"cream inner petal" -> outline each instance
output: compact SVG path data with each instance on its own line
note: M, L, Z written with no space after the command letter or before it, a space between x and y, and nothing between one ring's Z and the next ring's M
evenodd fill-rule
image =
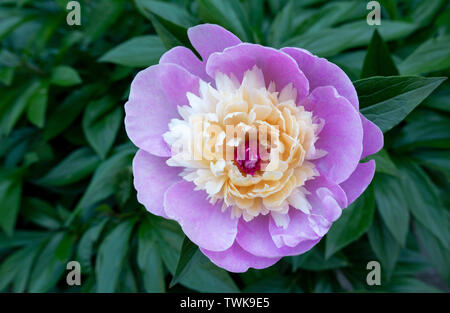
M232 218L242 217L246 222L261 214L270 213L278 226L287 227L289 220L288 212L290 207L309 213L311 206L306 198L307 190L303 187L306 181L320 175L311 161L323 156L327 153L314 147L324 121L318 120L301 106L296 106L296 90L290 83L278 93L273 82L266 86L262 71L256 66L246 72L241 83L232 75L216 74L215 87L203 81L200 82L199 96L189 93L187 95L190 105L177 107L182 119L171 119L168 132L164 134L164 139L172 147L172 157L166 162L170 166L184 167L181 175L185 180L193 182L198 190L205 190L211 203L223 200L223 210L231 206Z

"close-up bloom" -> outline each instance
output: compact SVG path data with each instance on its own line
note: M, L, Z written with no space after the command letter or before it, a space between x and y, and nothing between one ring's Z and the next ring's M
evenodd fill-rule
M217 25L203 24L188 29L188 36L200 59L188 48L179 46L167 51L157 64L140 71L133 80L128 101L125 106L125 125L128 136L139 149L133 161L134 185L138 194L138 200L153 214L177 221L188 238L215 264L231 272L245 272L249 267L259 269L274 265L281 257L301 254L309 250L320 241L347 206L360 196L373 179L376 161L359 162L364 158L379 151L383 145L383 135L378 127L360 114L358 96L350 79L338 66L303 49L286 47L279 50L255 44L244 43L232 33Z

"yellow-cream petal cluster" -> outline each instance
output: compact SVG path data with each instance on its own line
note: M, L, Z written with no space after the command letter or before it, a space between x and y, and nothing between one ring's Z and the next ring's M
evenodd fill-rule
M311 160L321 157L327 153L314 147L323 122L314 119L313 115L302 107L296 105L296 91L290 83L277 93L275 83L270 82L267 87L262 71L255 66L245 73L241 83L232 75L217 74L215 78L215 86L200 80L198 96L191 93L187 94L190 106L178 106L181 119L171 119L168 132L164 134L164 139L172 147L172 157L166 162L170 166L184 167L181 175L185 180L193 182L198 190L205 190L211 203L223 201L223 211L230 206L232 218L243 217L246 222L261 214L271 214L278 226L287 227L289 220L288 210L290 206L308 213L311 207L306 197L305 181L319 175ZM246 149L251 152L252 163L244 162ZM254 166L249 172L241 165L245 163Z

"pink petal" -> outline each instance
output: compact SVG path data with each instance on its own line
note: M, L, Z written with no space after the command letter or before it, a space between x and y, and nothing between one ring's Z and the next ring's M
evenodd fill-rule
M284 246L280 248L277 248L269 231L270 215L261 216L261 215L248 222L246 222L241 218L238 224L238 232L236 240L244 250L254 255L262 257L273 258L292 255L297 255L307 251L320 241L320 238L315 240L306 240L293 247Z
M361 158L362 159L369 155L376 153L383 147L384 143L383 133L381 131L378 126L377 126L361 114L361 119L364 133L363 138L363 150Z
M200 78L205 81L211 81L211 78L207 75L205 70L205 66L190 49L185 47L179 46L171 49L162 55L159 62L161 64L167 63L171 63L179 65L184 68L192 74Z
M288 227L285 229L282 227L278 227L272 218L270 219L269 226L269 231L271 235L272 239L277 247L279 248L284 246L293 247L297 246L300 242L310 240L320 239L324 235L318 235L311 226L310 222L309 215L304 213L303 212L292 207L290 207L289 215L290 219Z
M241 43L240 39L232 33L225 29L220 26L212 24L201 24L188 29L188 35L189 39L193 46L198 52L201 56L205 64L211 54L215 52L222 52L226 48L237 45Z
M133 165L134 185L137 192L137 198L139 202L145 206L148 211L156 215L167 218L164 209L163 201L165 191L174 183L180 180L179 173L181 169L174 167L170 167L166 165L166 158L157 157L148 153L143 150L138 150L133 160Z
M128 135L132 142L138 147L148 152L157 156L170 156L170 149L162 137L163 134L168 131L168 124L171 119L178 116L177 106L188 105L187 92L198 93L199 79L180 66L175 64L159 64L140 71L136 76L131 85L129 100L125 105L125 127Z
M348 206L348 202L346 194L342 188L337 184L328 179L324 176L320 176L305 182L305 188L309 193L306 198L310 203L312 207L310 213L313 214L322 216L330 222L333 222L339 218L344 208ZM316 223L322 224L324 223L316 219Z
M276 246L270 235L269 230L269 215L264 216L260 215L252 220L247 222L242 219L241 218L238 224L238 232L236 240L243 249L254 255L264 257L278 257L283 255Z
M246 272L250 268L260 269L268 267L274 264L279 261L280 257L274 258L268 258L255 256L241 248L236 241L230 248L224 251L219 252L215 252L204 249L200 249L212 262L218 266L227 270L227 271L240 273L241 272Z
M306 214L301 211L291 207L289 212L290 220L289 224L287 228L277 227L272 218L269 222L269 231L273 241L278 248L287 247L296 247L300 244L304 243L308 243L319 240L326 234L331 226L333 221L337 220L342 213L342 209L347 206L347 198L345 193L340 186L327 179L326 177L320 176L306 182L305 187L309 192L307 198L312 207L310 214Z
M311 91L320 86L327 86L329 85L335 87L339 94L344 97L358 110L359 106L358 97L355 89L351 81L344 71L334 64L323 58L320 58L303 49L287 47L287 48L280 49L294 58L298 64L299 67L308 79Z
M213 251L224 251L231 247L236 237L238 218L232 218L229 209L224 212L221 211L221 204L212 205L207 198L207 194L203 191L194 191L195 184L185 181L181 181L171 186L165 193L164 204L165 211L168 217L177 221L182 228L184 233L196 244L202 248Z
M365 190L368 186L372 180L375 172L375 162L376 161L372 160L367 162L359 164L356 169L353 173L347 180L340 184L340 185L345 192L347 196L348 200L348 204L350 204L360 196Z
M336 89L330 86L316 88L302 104L308 110L312 110L314 115L326 121L323 128L315 147L326 151L327 155L314 161L317 168L321 174L326 176L336 183L340 183L347 179L355 169L358 164L361 157L363 147L362 143L363 137L363 133L362 124L359 113L350 103L347 99L341 96L337 93Z
M294 59L288 55L280 51L275 49L254 44L244 43L239 45L225 49L222 53L215 53L210 56L206 65L206 72L213 78L218 71L227 75L234 74L241 82L245 72L250 69L255 65L263 71L267 87L271 81L275 82L278 92L291 82L297 91L297 100L303 99L308 95L309 91L308 81L303 73L298 67Z

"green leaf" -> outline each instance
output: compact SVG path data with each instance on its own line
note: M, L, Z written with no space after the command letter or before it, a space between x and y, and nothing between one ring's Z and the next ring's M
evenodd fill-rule
M185 236L180 253L176 268L169 287L170 288L177 284L178 282L189 269L189 265L194 262L196 254L200 253L198 248L195 244L191 242L187 236Z
M447 82L443 84L429 97L421 104L425 107L430 108L441 111L450 113L450 85L447 80Z
M442 244L447 248L449 247L450 237L448 225L448 218L445 209L437 191L431 180L421 168L416 164L404 160L398 165L403 175L402 184L403 182L403 188L408 195L407 199L408 207L415 219L419 222L441 241Z
M227 271L226 271L212 263L207 257L200 253L197 253L196 260L192 265L189 272L186 273L180 282L182 284L197 291L202 292L239 292L239 289Z
M447 8L443 9L436 18L434 22L434 27L438 29L441 33L445 33L449 34L450 32L450 9L447 5Z
M91 174L96 169L100 162L100 158L88 147L83 147L71 153L41 178L35 182L39 184L51 186L65 186L79 181Z
M438 13L440 9L446 2L446 0L437 0L433 1L429 1L428 3L421 1L415 2L416 5L413 7L409 15L410 16L410 20L414 22L418 27L422 27L428 25L432 20L434 16Z
M22 11L17 10L10 8L0 7L0 40L7 36L12 31L23 23L27 21L30 17Z
M301 288L298 283L298 278L294 277L284 276L281 274L275 274L268 276L264 277L257 281L247 286L243 291L245 293L259 293L257 294L266 293L300 293L304 291Z
M32 230L33 231L23 230L16 230L12 236L8 236L3 233L0 233L0 250L4 249L8 249L20 247L30 244L36 245L42 242L48 238L52 233L42 231L38 231Z
M326 240L325 257L328 258L338 251L357 239L365 233L369 228L372 222L375 206L374 196L372 188L368 188L355 202L343 210L341 217L335 222L333 224L330 230L326 236Z
M0 52L0 66L3 66L13 68L17 67L21 65L21 60L19 56L18 56L14 53L6 49L1 49Z
M21 201L22 187L22 170L20 169L0 168L0 226L8 236L12 236L16 222L17 217L19 210Z
M45 121L45 116L47 107L48 95L48 85L46 82L42 82L40 87L36 90L34 94L30 99L28 103L27 110L27 116L29 121L33 124L40 128L43 128Z
M381 263L383 269L382 273L386 278L388 282L390 278L399 256L400 252L400 246L392 236L386 227L383 223L382 219L376 215L372 225L368 232L368 236L370 244L373 250Z
M115 197L116 201L120 206L124 206L130 198L132 192L133 186L133 171L131 166L120 169L115 178L114 184L115 186Z
M189 41L187 37L187 29L197 24L197 20L181 7L176 4L150 0L134 0L139 11L145 16L150 19L157 33L166 46L167 48L175 46L179 43L189 46Z
M125 264L119 282L118 288L117 288L119 292L138 293L139 291L138 282L133 270L131 264Z
M430 270L430 266L427 261L425 257L418 251L406 248L401 251L397 264L394 271L395 275L417 275L418 273L422 273ZM410 238L413 239L412 235Z
M54 235L46 245L38 257L30 277L29 292L37 293L38 292L47 292L57 284L65 269L67 263L70 259L72 253L73 241L73 236L66 233L61 232Z
M186 31L190 27L194 26L197 22L195 18L188 13L185 9L180 6L173 3L169 3L160 1L148 0L135 0L137 6L145 9L151 12L171 26L166 27L170 30L183 31L179 29L174 30L176 26Z
M222 26L230 31L244 41L248 41L251 39L252 35L249 28L248 22L242 15L243 9L238 1L234 0L225 1L217 0L197 0L198 8L198 13L202 20L209 23L214 23Z
M414 153L413 158L421 164L434 169L440 171L446 175L447 179L450 179L450 150L430 150L428 151L418 151Z
M410 76L396 76L394 77L375 77L358 80L354 84L358 94L362 114L367 118L379 126L382 131L386 132L402 121L406 116L438 87L446 78L430 78Z
M92 264L91 260L94 253L94 245L98 242L100 235L105 227L109 219L103 219L91 226L82 236L79 242L77 250L77 259L79 260L81 267L85 272L91 272Z
M307 50L322 57L327 57L335 55L344 50L366 45L370 42L372 32L375 27L378 30L385 41L389 41L401 38L407 36L415 30L415 25L411 23L383 20L380 26L369 26L366 21L358 21L350 23L334 28L327 28L304 34L290 39L280 46L296 46Z
M420 244L420 246L429 261L433 266L441 275L448 284L450 284L450 269L448 265L448 261L450 258L450 250L443 245L436 236L435 236L426 228L422 226L420 222L414 222L414 230Z
M283 6L289 1L287 0L269 0L267 1L271 12L275 15L282 10ZM303 3L303 2L304 1L300 2Z
M282 42L289 38L290 33L292 29L292 25L293 7L292 1L289 1L283 8L276 16L270 28L268 41L270 44L270 46L279 47Z
M442 36L428 40L421 45L399 65L400 72L404 75L413 75L433 72L443 70L450 68L450 35Z
M25 256L18 262L14 264L17 269L17 272L14 278L12 291L15 293L21 293L25 291L29 282L30 275L37 256L42 247L39 245L29 245L29 251L24 252Z
M7 86L10 86L12 83L14 76L15 72L15 68L11 67L4 67L0 66L0 82L1 82Z
M406 199L406 195L403 190L400 179L384 174L377 174L374 179L374 189L378 212L379 212L385 224L397 242L402 246L404 246L409 226L409 216Z
M106 237L99 247L95 266L97 282L97 292L114 292L120 275L123 263L127 254L130 237L136 221L135 219L130 219L123 222L113 229Z
M0 98L0 137L3 135L9 135L15 125L24 112L31 99L38 89L39 89L40 85L39 81L32 81L25 86L24 89L12 90L10 93L2 95L2 98Z
M413 277L408 277L404 276L402 277L393 277L387 286L386 285L386 290L390 292L399 292L406 293L404 292L415 293L441 293L442 291L420 280Z
M55 209L48 203L38 198L26 197L23 202L21 211L21 215L27 220L31 221L37 225L49 229L58 229L61 225L61 221L60 221Z
M240 291L227 272L213 264L209 259L202 254L198 254L196 261L191 265L190 269L180 280L180 284L200 292L235 292ZM168 221L161 218L153 218L154 228L157 240L158 250L166 266L171 274L174 275L176 268L184 236L179 226L172 221Z
M154 35L148 35L146 36L140 36L132 38L115 47L103 55L99 60L101 62L109 62L126 66L135 67L147 67L154 64L157 64L161 56L166 50L160 38Z
M16 251L3 260L0 266L0 292L4 289L18 276L22 276L22 281L20 282L21 285L26 284L27 277L26 272L29 267L30 260L33 261L36 255L39 250L39 245L30 245L26 247ZM22 271L23 269L25 272L24 274ZM26 275L24 277L21 275Z
M187 39L182 39L181 41L176 37L167 29L164 26L155 15L154 15L150 12L144 11L146 10L141 10L142 13L143 11L143 15L147 17L151 22L156 33L161 40L163 44L166 49L170 49L177 46L188 46ZM184 43L183 40L187 40Z
M81 21L84 37L83 44L86 46L103 35L108 29L118 18L123 10L125 1L123 0L96 0L82 5L82 21Z
M393 20L397 19L398 15L398 11L397 7L396 0L381 0L379 1L382 7L388 12L390 19L394 19Z
M91 84L82 87L81 89L75 91L65 98L61 104L57 106L55 110L51 113L43 133L43 138L48 141L58 135L73 123L78 116L80 115L86 104L97 93L101 93L105 91L104 85Z
M392 147L398 150L402 149L402 150L420 147L442 148L446 149L450 149L450 119L442 115L432 114L428 119L425 114L421 117L408 123L400 132L393 142Z
M96 152L103 160L106 157L114 142L118 131L122 123L123 116L123 112L121 107L116 104L118 103L108 96L107 96L99 100L91 102L88 104L84 113L82 124L84 133L88 142Z
M363 160L365 162L372 159L375 160L376 164L376 172L377 172L390 175L398 176L399 174L398 170L395 164L391 159L389 155L385 149L381 149L380 151L375 154L372 155Z
M386 44L383 40L379 34L377 30L375 30L368 48L366 56L364 60L363 69L362 68L361 78L365 78L373 76L395 76L399 74Z
M295 263L299 268L312 271L321 271L340 268L345 267L350 265L350 263L343 254L337 253L333 255L328 258L325 258L325 252L323 248L322 250L320 245L307 252L293 258L303 257L303 260L296 260Z
M245 12L248 12L249 23L251 26L252 30L257 32L260 33L260 31L263 21L264 15L265 3L261 1L257 0L250 0L248 1L243 3L243 4L246 8Z
M296 17L294 21L295 27L292 33L296 35L307 33L313 33L340 23L341 24L346 21L355 20L353 19L364 17L367 11L363 3L356 1L338 1L332 2L325 3L320 7L310 12L305 9L296 10L294 16ZM298 17L302 15L303 13L305 17ZM284 38L287 39L291 37L291 36ZM297 1L296 4L298 6Z
M158 252L155 235L152 229L152 225L150 224L148 219L145 219L139 228L138 235L138 247L137 262L141 271L145 290L148 292L165 292L165 275L161 258Z
M77 206L81 208L86 208L112 195L115 191L115 185L104 183L113 181L118 172L123 168L131 165L132 159L135 153L135 148L119 150L106 160L101 163L96 170L92 179L88 186L86 191Z
M67 87L68 86L72 86L78 84L82 82L81 78L76 70L69 66L63 66L58 66L53 69L51 75L50 83L54 84L55 85Z
M329 58L329 60L337 65L343 69L352 81L359 79L361 75L364 59L366 54L366 50L358 50L354 51L339 54L339 55Z

